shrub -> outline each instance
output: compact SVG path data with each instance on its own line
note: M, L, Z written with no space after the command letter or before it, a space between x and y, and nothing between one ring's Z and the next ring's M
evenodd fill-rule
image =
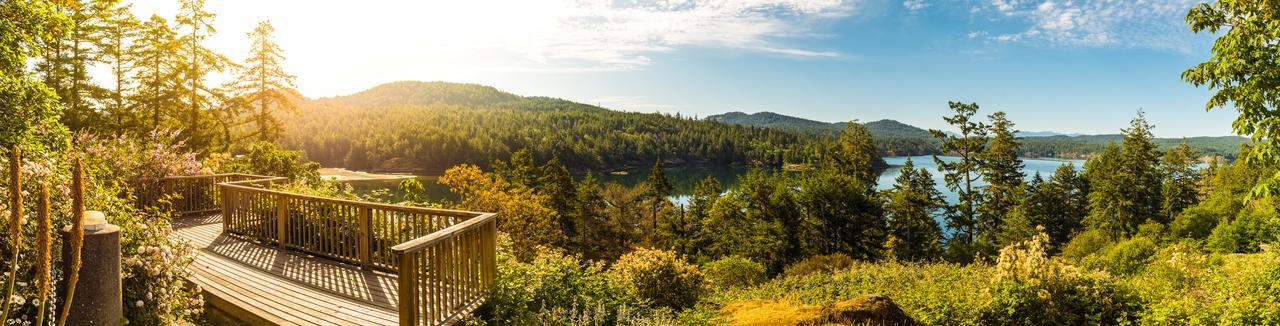
M716 291L733 288L737 288L756 285L765 279L765 270L764 266L760 264L739 256L728 256L702 266L702 271L706 278L708 287Z
M1276 208L1270 200L1261 200L1254 203L1252 207L1244 209L1230 222L1220 223L1212 232L1207 241L1207 246L1215 251L1225 253L1246 253L1257 252L1262 244L1275 241L1280 231L1280 217L1276 213Z
M828 273L841 270L847 270L856 262L849 256L839 253L834 254L813 256L791 265L786 268L783 273L783 277L794 277L803 276L815 273Z
M1001 249L993 279L993 300L982 312L982 323L1000 325L1035 325L1047 323L1065 325L1098 324L1120 324L1135 321L1141 308L1138 298L1123 288L1115 285L1108 275L1084 273L1073 267L1051 259L1047 255L1048 236L1042 232L1038 236L1030 240Z
M680 310L690 307L696 302L703 291L704 276L695 266L686 262L673 252L661 250L642 248L622 256L610 270L611 280L631 294L643 300L652 307L662 307Z
M1202 252L1187 244L1176 244L1159 250L1149 266L1129 280L1129 287L1134 289L1150 304L1142 316L1142 323L1154 325L1178 324L1201 325L1280 325L1280 274L1280 255L1269 251L1256 254L1234 254L1226 255Z
M1214 211L1202 206L1193 206L1181 212L1169 225L1169 232L1171 237L1180 238L1203 239L1209 236L1222 217L1214 212Z
M1136 237L1109 245L1101 251L1082 260L1081 266L1103 270L1119 275L1126 275L1138 271L1146 265L1150 257L1155 254L1157 247L1155 242L1145 237Z
M1105 248L1113 239L1096 229L1089 229L1073 237L1063 248L1061 256L1069 261L1079 263L1085 258Z
M240 156L228 159L220 163L219 172L233 172L272 176L284 177L309 183L313 183L319 180L319 164L305 159L303 152L299 151L291 151L283 149L270 142L262 141L247 146L245 154Z
M624 306L638 306L638 301L629 296L621 289L611 285L603 263L583 263L576 257L566 255L561 252L547 249L538 249L535 257L530 262L520 262L511 252L511 242L503 236L499 243L499 264L495 277L495 283L480 313L485 319L499 325L513 324L517 325L536 324L547 312L560 311L600 310L595 314L604 320L614 320L619 309Z

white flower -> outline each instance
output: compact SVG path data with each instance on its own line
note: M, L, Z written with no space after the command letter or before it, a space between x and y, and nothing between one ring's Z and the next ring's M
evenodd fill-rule
M142 300L137 300L135 303L135 307L142 308L144 304Z
M147 300L152 300L153 298L153 293L149 291L148 291L145 296Z
M11 304L19 306L25 304L25 298L19 295L14 294L16 295L12 295L10 302Z

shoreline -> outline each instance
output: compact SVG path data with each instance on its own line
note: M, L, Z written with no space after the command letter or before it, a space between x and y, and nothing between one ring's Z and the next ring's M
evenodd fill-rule
M348 170L343 168L322 168L318 170L321 179L337 181L351 181L374 180L391 180L413 178L417 175L403 173L374 173Z

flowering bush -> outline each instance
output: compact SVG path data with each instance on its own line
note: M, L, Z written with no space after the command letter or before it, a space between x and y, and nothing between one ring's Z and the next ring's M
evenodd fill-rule
M706 278L709 288L716 290L720 290L750 286L760 283L766 279L765 270L764 266L748 259L737 256L728 256L702 266L702 271Z
M625 289L628 293L642 299L653 308L668 308L679 310L693 306L703 292L704 275L693 265L686 262L674 252L662 250L641 248L622 256L610 269L611 282Z

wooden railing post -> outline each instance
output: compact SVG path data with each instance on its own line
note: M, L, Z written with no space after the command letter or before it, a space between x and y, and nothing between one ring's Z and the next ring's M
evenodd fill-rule
M282 249L286 249L287 237L288 211L288 198L283 195L277 195L277 238L278 246Z
M398 254L399 265L398 272L398 310L400 325L413 325L418 324L418 301L417 289L418 281L416 253L411 252Z
M361 267L367 270L372 268L371 238L371 208L365 207L360 207L358 211L357 221L359 226L358 237L358 257L361 263Z
M221 207L220 214L222 221L221 225L223 234L227 231L227 223L229 219L228 215L232 213L231 206L231 191L227 191L230 189L220 189L221 198ZM220 185L215 187L221 187Z

